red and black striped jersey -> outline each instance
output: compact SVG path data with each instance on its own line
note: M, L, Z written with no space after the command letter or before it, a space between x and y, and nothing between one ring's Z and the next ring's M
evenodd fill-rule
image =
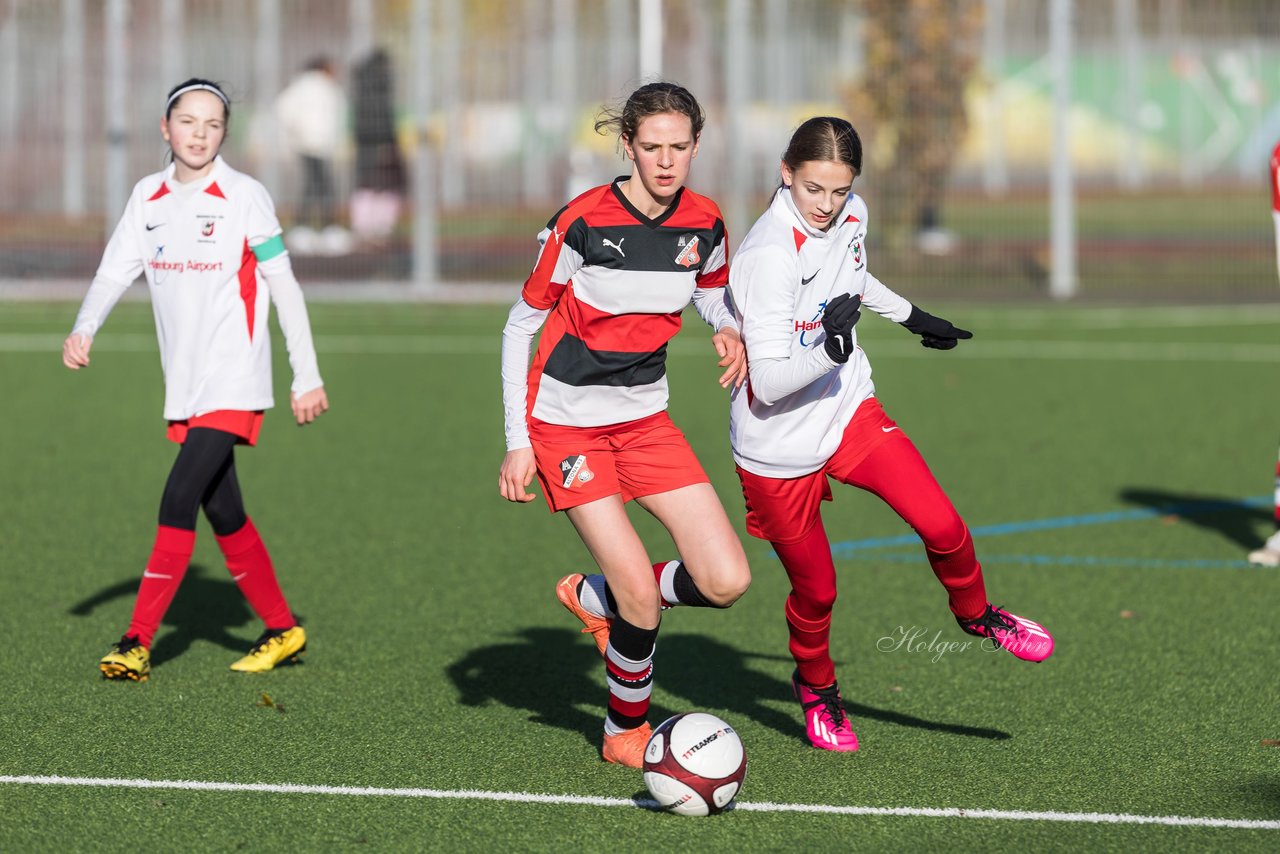
M634 420L665 410L669 398L665 367L667 343L680 329L682 312L699 288L724 288L728 278L726 229L716 203L683 187L669 208L656 219L645 217L623 196L619 180L584 193L559 211L540 234L540 256L522 291L522 299L535 309L550 310L529 373L527 413L542 422L573 426L597 426Z

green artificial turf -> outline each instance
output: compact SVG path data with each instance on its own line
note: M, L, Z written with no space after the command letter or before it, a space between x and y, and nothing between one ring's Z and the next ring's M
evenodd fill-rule
M755 583L731 610L666 613L656 659L653 719L693 708L721 715L741 733L751 763L741 802L846 807L897 807L1268 820L1280 819L1280 686L1274 674L1277 571L1248 568L1242 557L1270 531L1269 497L1280 422L1275 386L1277 308L1103 309L951 304L925 305L977 334L952 354L923 350L907 332L866 313L858 329L886 409L910 434L972 529L992 600L1045 624L1057 637L1055 656L1038 666L974 647L937 649L940 642L964 642L919 546L896 542L910 530L874 497L843 486L823 511L841 572L832 651L862 746L854 756L823 753L803 744L781 607L789 586L767 544L744 537ZM503 451L498 356L503 307L313 305L320 362L333 408L314 427L294 428L284 406L269 413L259 447L236 455L246 504L270 548L284 589L311 638L304 664L253 677L227 670L261 629L230 580L203 519L191 570L155 642L153 678L143 685L100 681L94 663L125 628L174 447L163 439L161 379L148 306L122 303L98 338L90 369L69 373L57 356L75 306L7 304L0 308L0 577L4 588L0 775L309 785L645 798L640 774L598 761L605 691L599 656L552 594L556 578L592 564L564 517L500 500L495 483ZM1052 850L1275 849L1272 830L1001 819L738 810L710 819L682 819L636 807L448 798L0 784L0 850L561 850L686 851L998 849L1007 846ZM727 444L726 403L706 332L692 313L669 358L673 419L686 431L740 531L743 508ZM634 516L655 560L673 555L661 529L639 511ZM287 360L277 351L277 398L288 385ZM891 643L909 633L927 647Z

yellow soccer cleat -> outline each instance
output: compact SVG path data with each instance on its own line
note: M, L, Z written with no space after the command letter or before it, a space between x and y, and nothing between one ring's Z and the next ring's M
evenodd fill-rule
M126 636L114 645L114 649L100 660L99 666L104 678L119 680L125 679L139 682L148 680L150 668L149 649L141 644L136 636Z
M284 661L297 662L299 656L306 650L306 633L300 625L285 629L269 629L260 636L247 655L230 665L230 669L242 672L265 672L271 670Z

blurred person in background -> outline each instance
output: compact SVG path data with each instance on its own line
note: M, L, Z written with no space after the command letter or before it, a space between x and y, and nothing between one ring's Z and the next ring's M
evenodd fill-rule
M1041 626L990 604L969 531L904 430L888 417L875 394L868 357L858 345L855 330L863 306L919 335L924 347L949 351L972 333L925 312L878 281L867 269L868 206L850 187L862 169L862 144L851 123L839 117L814 117L794 131L781 162L782 185L738 249L728 284L748 354L749 380L731 394L730 438L746 504L746 531L771 543L793 587L784 609L794 661L793 691L802 708L808 741L818 749L852 752L859 746L840 693L828 644L836 593L836 573L820 510L821 501L833 499L829 478L872 492L898 513L920 536L933 571L947 592L952 613L963 630L1028 661L1039 662L1051 655L1054 640Z
M168 422L168 438L181 445L161 497L158 527L127 631L98 665L105 678L144 681L149 677L151 642L184 576L194 550L197 516L202 506L235 582L265 626L263 634L230 669L249 672L267 671L305 651L306 639L280 589L270 557L243 503L233 455L236 444L255 446L265 410L273 406L269 312L275 303L294 375L289 401L298 425L310 424L329 407L318 369L305 302L291 266L270 196L260 182L231 168L219 154L230 117L230 103L219 84L194 77L170 91L161 122L162 135L172 150L170 167L137 182L63 347L63 363L74 371L89 365L92 342L119 298L140 273L148 280L165 383L164 417Z
M690 302L713 329L723 388L743 382L746 367L736 322L725 301L728 237L718 205L685 187L706 117L701 106L685 88L661 81L638 87L618 111L606 111L595 127L616 131L632 171L569 201L538 236L541 252L503 331L502 378L507 452L500 468L499 491L509 502L530 502L536 497L526 491L536 473L552 512L564 511L601 571L597 574L570 573L558 582L556 596L593 636L604 661L609 695L601 755L607 761L638 769L650 734L648 715L654 653L662 608L679 605L727 608L747 590L751 576L742 546L717 495L683 434L668 417L667 344L680 329L682 312ZM679 557L652 563L624 505L633 499L670 532ZM541 329L531 366L531 342Z
M1274 505L1275 530L1260 548L1249 553L1248 558L1250 563L1273 567L1280 567L1280 459L1276 466L1276 475ZM1273 222L1275 230L1278 274L1280 271L1280 142L1272 151L1269 166Z
M302 173L303 187L300 203L296 211L296 226L288 234L289 248L298 254L340 255L351 251L350 233L339 224L333 164L344 144L347 116L346 98L337 80L334 65L328 57L319 56L310 60L304 68L277 97L275 109L285 147L298 155Z
M350 202L351 228L357 240L376 246L384 244L392 235L397 224L406 189L406 172L396 136L392 68L389 56L383 49L377 49L356 66L354 74L354 131L356 150L355 183Z

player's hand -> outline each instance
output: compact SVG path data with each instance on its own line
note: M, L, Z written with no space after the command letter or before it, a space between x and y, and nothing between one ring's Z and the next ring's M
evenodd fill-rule
M747 379L748 369L745 347L737 330L730 327L725 327L711 337L717 354L721 357L717 365L726 369L719 379L719 384L724 388L729 388L730 384L736 389Z
M520 448L507 452L503 460L499 477L499 490L503 498L513 502L526 503L535 499L536 495L527 492L527 488L532 481L536 471L535 457L532 448Z
M89 365L90 361L89 355L93 339L90 335L72 333L64 342L62 355L64 364L72 370L77 370L81 367Z
M827 301L821 322L826 335L824 347L829 357L839 365L847 362L853 349L852 338L852 330L860 318L861 295L854 295L844 292Z
M912 332L921 336L921 344L925 347L942 350L953 349L959 341L973 338L972 332L956 327L946 320L923 311L913 305L910 316L901 324Z
M291 408L298 425L303 426L312 422L329 409L327 397L323 386L304 393L299 397L291 392L290 397Z

